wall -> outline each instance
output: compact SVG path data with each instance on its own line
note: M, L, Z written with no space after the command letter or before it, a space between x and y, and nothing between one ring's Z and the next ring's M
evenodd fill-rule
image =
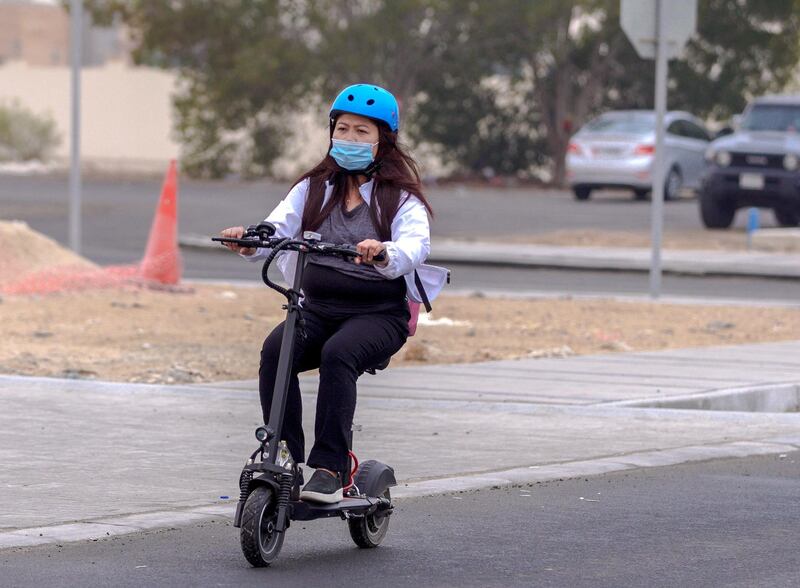
M111 62L102 67L82 69L82 127L81 140L82 158L86 167L113 171L150 172L163 172L169 159L179 157L179 145L171 137L172 121L171 97L176 85L176 75L162 70L129 66L121 62ZM66 67L34 67L18 62L11 62L0 66L0 102L16 101L37 114L49 114L54 120L63 140L55 153L56 162L64 166L69 156L70 116L70 70Z

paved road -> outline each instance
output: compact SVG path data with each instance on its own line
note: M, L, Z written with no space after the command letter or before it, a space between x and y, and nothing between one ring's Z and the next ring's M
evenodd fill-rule
M500 190L458 187L431 187L427 192L437 214L432 231L436 237L479 237L492 239L564 229L581 229L640 230L649 227L649 203L632 201L626 194L610 194L585 202L576 202L568 191L527 188ZM84 185L84 209L85 249L89 257L103 263L126 261L117 254L126 245L136 245L136 252L143 249L160 190L159 181L129 181L87 180ZM204 182L182 181L180 188L180 228L183 233L211 234L225 226L259 221L285 195L288 185L284 183L258 182ZM17 177L0 175L0 219L16 218L27 221L35 228L65 243L67 236L67 179L55 177ZM701 227L695 200L668 203L665 209L665 230L697 229ZM766 213L762 224L769 227L774 220ZM117 245L109 245L113 236Z
M664 586L788 587L800 584L800 569L797 565L800 536L796 532L800 519L800 451L776 456L707 462L641 470L513 488L400 501L385 544L377 550L361 551L352 546L343 523L335 519L292 526L280 559L271 569L249 569L239 551L236 532L227 519L181 528L118 537L94 542L1 551L0 558L4 586L265 586L451 586L571 586L575 587Z
M588 295L647 296L649 292L649 278L647 273L541 269L533 268L477 266L450 263L446 266L452 270L451 288L461 290L494 290L520 293ZM664 274L662 278L662 294L666 297L713 298L723 300L747 300L759 302L779 302L798 303L800 299L800 280L712 276L698 277ZM184 249L185 277L260 281L260 266L241 261L228 254ZM279 280L279 274L274 273L273 277Z

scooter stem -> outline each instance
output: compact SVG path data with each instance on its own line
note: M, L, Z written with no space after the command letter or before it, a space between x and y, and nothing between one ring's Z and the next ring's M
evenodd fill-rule
M299 306L299 294L302 282L307 252L301 248L297 254L293 288L289 292L289 300L286 307L287 313L282 336L280 352L276 372L276 378L268 426L274 433L274 437L268 441L268 463L272 464L276 462L277 451L281 438L284 415L289 386L298 318L300 313Z

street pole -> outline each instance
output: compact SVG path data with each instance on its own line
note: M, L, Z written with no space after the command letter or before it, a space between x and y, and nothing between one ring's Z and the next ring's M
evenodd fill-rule
M656 123L656 136L651 209L652 248L650 278L650 290L651 298L656 299L660 297L662 272L661 259L662 232L663 228L664 180L665 175L664 164L664 128L663 124L666 107L666 87L668 66L664 25L666 21L667 0L656 0L655 18L656 42L655 99Z
M81 244L81 180L80 157L80 117L82 46L82 0L70 0L71 20L71 134L69 192L70 197L69 212L69 246L74 251L80 254Z

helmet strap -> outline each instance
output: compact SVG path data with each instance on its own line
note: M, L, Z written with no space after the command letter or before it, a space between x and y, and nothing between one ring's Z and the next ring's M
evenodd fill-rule
M372 179L372 176L379 171L382 165L382 161L374 161L362 172L368 179Z
M340 167L337 173L347 176L353 176L362 175L367 177L367 179L372 179L372 176L380 170L382 163L381 161L373 161L367 168L360 170L348 170Z

